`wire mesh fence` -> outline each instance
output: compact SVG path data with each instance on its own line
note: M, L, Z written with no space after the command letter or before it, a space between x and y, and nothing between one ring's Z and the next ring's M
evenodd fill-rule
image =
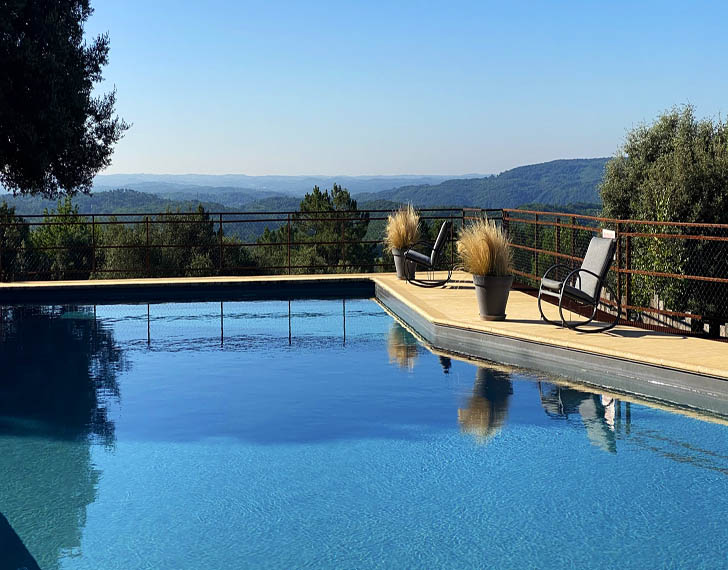
M536 287L545 271L553 264L560 263L572 268L580 265L591 238L606 230L612 232L617 244L615 259L607 282L617 298L606 294L602 304L613 313L620 302L620 321L645 328L690 334L727 337L726 324L728 320L728 225L622 220L560 213L505 209L504 221L513 245L516 276L524 282Z
M394 269L393 258L382 246L389 210L357 210L314 212L235 212L213 213L200 211L187 213L88 215L75 213L35 216L8 215L0 219L0 281L237 275L334 273L388 271ZM453 240L464 219L463 209L432 209L420 210L422 237L433 241L443 220L453 220L453 230L442 263L453 262L455 254Z
M0 277L1 281L276 274L297 274L393 271L393 259L383 246L388 210L225 212L207 212L201 209L195 212L150 214L85 215L74 212L23 217L6 211L0 214ZM657 330L725 337L728 318L728 225L619 220L574 214L511 209L433 208L419 210L423 239L433 241L444 219L453 221L451 235L440 263L444 269L457 264L455 241L461 226L484 216L503 225L512 241L516 275L521 284L537 286L543 273L555 262L578 268L591 238L606 229L614 232L618 250L607 281L615 295L605 295L603 311L615 311L618 303L622 322Z

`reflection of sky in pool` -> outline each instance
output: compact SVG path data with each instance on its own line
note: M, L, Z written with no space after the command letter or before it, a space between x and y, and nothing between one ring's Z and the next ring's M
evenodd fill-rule
M149 322L146 305L97 307L95 321L92 309L5 311L0 337L0 481L0 511L43 569L375 567L728 567L725 549L728 508L728 427L557 385L545 377L451 360L427 352L372 301L346 301L346 338L341 301L292 301L290 326L288 302L224 303L222 323L219 303L151 305Z

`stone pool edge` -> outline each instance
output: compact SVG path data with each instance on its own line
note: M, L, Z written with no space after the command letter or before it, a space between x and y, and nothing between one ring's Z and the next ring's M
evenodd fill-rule
M441 323L423 314L382 283L375 283L375 299L405 323L434 349L473 359L483 360L530 369L560 376L590 385L709 412L728 417L728 379L648 363L520 338Z

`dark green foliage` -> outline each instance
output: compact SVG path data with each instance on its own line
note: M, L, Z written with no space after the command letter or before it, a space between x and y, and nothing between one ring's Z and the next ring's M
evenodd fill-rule
M642 125L629 132L624 145L607 165L601 192L605 216L623 219L718 223L728 223L728 122L696 119L692 106L675 108L661 116L652 125Z
M100 473L91 450L93 442L112 447L115 443L115 425L107 409L119 396L118 375L129 366L111 330L95 319L90 307L49 307L15 306L0 308L0 362L3 366L0 384L0 428L4 436L0 442L0 453L3 458L2 481L0 496L3 513L10 521L42 569L58 569L59 552L79 551L88 507L96 500ZM53 523L40 528L28 515L28 511ZM8 552L0 547L0 567L8 568ZM23 454L17 452L17 440L23 440ZM19 501L18 488L26 491ZM63 440L63 445L49 442Z
M92 277L103 279L144 277L152 274L150 269L148 272L146 241L146 223L118 223L105 224L97 226L97 270ZM116 222L120 221L115 217L103 221Z
M598 203L592 203L578 202L560 205L556 205L540 203L531 203L520 205L517 209L526 210L565 213L592 216L602 216L602 206Z
M79 212L85 214L114 214L143 213L155 214L169 210L189 211L196 209L201 202L190 200L182 201L170 200L153 194L126 189L117 189L109 191L97 192L91 195L78 195L74 197L74 203L78 208ZM38 196L9 196L1 198L10 206L14 207L16 211L24 215L32 215L41 214L47 209L55 207L56 201ZM229 209L217 202L202 202L207 211L226 211Z
M357 211L357 201L353 200L347 190L334 183L332 191L321 191L317 185L301 202L299 211L293 214L290 223L271 231L267 228L259 239L256 258L260 266L274 267L273 272L288 270L290 254L291 271L296 273L351 272L361 271L373 262L374 246L360 243L368 231L369 217L367 213ZM288 247L288 243L299 244Z
M720 120L697 119L691 106L675 108L661 116L652 125L641 125L628 133L625 144L608 164L601 190L605 214L615 218L675 222L728 223L728 124ZM725 242L647 237L632 239L633 268L640 270L712 277L726 277L728 250ZM636 275L632 279L633 302L646 305L659 301L673 311L701 313L712 323L712 333L717 333L718 324L728 319L727 293L725 284ZM718 235L710 227L697 230L666 225L631 224L629 230L648 234L699 233Z
M235 237L220 235L219 222L212 218L202 205L198 205L197 210L185 213L179 211L146 217L139 221L122 224L109 224L102 226L98 238L102 254L97 264L98 270L94 276L100 278L203 276L226 274L236 274L239 268L250 268L254 265L249 254Z
M177 216L171 212L157 217L161 223L152 225L150 241L153 246L151 250L151 271L153 276L190 276L213 275L219 263L219 241L213 222L202 206L198 206L197 212Z
M356 196L360 201L385 200L401 203L411 203L420 207L436 207L445 204L453 204L460 207L501 208L514 208L526 203L544 203L557 205L580 202L600 202L598 187L603 177L607 158L561 160L515 168L494 176L472 179L453 179L434 185L406 186L374 194L364 194Z
M115 91L93 98L93 86L102 79L101 69L108 63L109 39L107 35L99 36L87 44L83 36L83 26L92 13L88 0L10 0L0 3L0 59L2 70L0 77L0 183L13 192L40 194L52 198L61 193L89 192L95 174L109 165L113 146L129 126L114 115Z
M250 248L242 245L238 237L226 234L233 224L224 224L221 235L219 215L212 218L201 204L196 210L186 212L168 209L166 213L153 216L82 216L70 197L58 202L56 209L46 210L44 219L34 222L33 230L4 203L0 207L0 277L6 281L16 279L70 279L216 275L223 274L246 274L254 271L255 265Z
M27 251L30 246L30 230L21 217L15 215L15 210L3 202L0 206L0 281L8 281L15 277L23 277L26 271Z
M93 254L92 245L93 241L91 220L79 214L78 208L72 204L71 198L67 197L58 202L57 209L45 212L46 216L42 225L32 232L31 239L34 260L29 269L49 279L88 279L93 269Z
M4 309L0 321L0 360L3 364L3 378L8 381L0 384L0 425L17 420L23 420L14 427L56 437L59 433L71 440L92 434L98 436L111 443L113 439L113 423L106 415L106 401L102 398L118 396L117 373L126 367L122 352L116 344L111 331L95 319L89 308L18 306ZM57 354L64 354L63 373L56 376L49 372L48 363L57 362Z

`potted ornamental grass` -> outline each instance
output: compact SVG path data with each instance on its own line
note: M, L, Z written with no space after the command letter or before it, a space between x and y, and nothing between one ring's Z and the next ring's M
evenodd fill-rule
M457 242L457 250L464 270L472 274L481 318L485 320L505 320L505 310L513 280L513 266L512 251L509 240L502 229L489 220L480 220L462 229Z
M419 238L419 215L410 203L388 216L385 234L385 246L393 255L397 277L400 279L415 278L415 263L404 259L404 252L415 244Z

